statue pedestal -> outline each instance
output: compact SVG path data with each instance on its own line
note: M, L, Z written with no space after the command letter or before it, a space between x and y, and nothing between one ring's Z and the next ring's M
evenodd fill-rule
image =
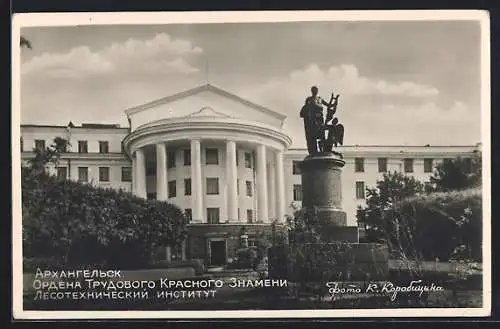
M334 153L320 153L307 156L300 164L302 179L302 186L303 194L302 207L306 209L317 209L319 219L324 223L329 223L324 229L323 234L331 241L358 242L358 231L357 227L347 227L347 215L342 209L342 199L341 170L345 163L340 154Z

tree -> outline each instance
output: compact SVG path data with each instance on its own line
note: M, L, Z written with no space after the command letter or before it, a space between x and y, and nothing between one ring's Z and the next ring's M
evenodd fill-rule
M29 49L33 49L32 48L31 42L27 39L25 37L21 36L20 39L20 46L21 48L25 47Z
M383 175L383 179L378 181L375 188L367 188L366 207L358 207L357 220L365 226L366 238L369 242L386 242L392 238L394 233L401 228L394 223L391 212L394 204L406 198L424 193L424 185L412 176L407 176L399 172L390 172Z
M435 168L433 175L430 179L430 181L435 191L442 192L457 190L462 190L481 186L482 182L482 158L479 152L472 157L466 158L459 157L455 159L448 159L438 164Z
M51 163L57 167L59 162L60 157L62 153L66 153L67 149L70 144L67 140L61 137L55 137L53 142L50 146L43 149L33 148L34 157L28 160L29 165L32 173L37 174L41 172L44 172L46 167Z

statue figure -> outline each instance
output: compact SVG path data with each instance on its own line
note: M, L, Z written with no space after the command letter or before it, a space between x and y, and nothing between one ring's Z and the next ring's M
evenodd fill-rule
M306 98L305 103L300 112L300 117L302 117L304 121L304 126L308 150L309 154L313 154L321 152L332 152L333 145L343 144L344 126L338 123L338 119L333 117L336 111L339 96L338 94L335 98L333 92L329 104L318 95L318 88L314 85L311 89L312 95ZM323 106L326 106L327 110L326 120L323 120ZM325 133L327 134L325 138Z

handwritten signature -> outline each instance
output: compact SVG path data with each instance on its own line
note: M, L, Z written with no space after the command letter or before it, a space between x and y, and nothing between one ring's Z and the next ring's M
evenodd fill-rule
M369 283L366 287L351 283L347 284L336 282L327 282L326 285L329 288L328 291L332 298L337 295L343 295L347 294L351 295L362 294L386 294L390 295L390 300L395 301L399 293L417 293L419 297L425 292L443 292L444 288L431 282L430 285L422 284L422 280L413 280L407 286L396 285L389 281L381 283Z

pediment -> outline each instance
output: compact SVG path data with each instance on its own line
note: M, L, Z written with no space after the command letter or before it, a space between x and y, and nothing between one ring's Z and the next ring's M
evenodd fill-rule
M204 85L193 89L166 97L129 109L125 111L129 119L132 130L138 127L155 121L168 119L209 117L216 118L232 118L253 121L257 123L262 123L280 128L282 127L286 116L280 113L242 98L225 90L209 85Z

